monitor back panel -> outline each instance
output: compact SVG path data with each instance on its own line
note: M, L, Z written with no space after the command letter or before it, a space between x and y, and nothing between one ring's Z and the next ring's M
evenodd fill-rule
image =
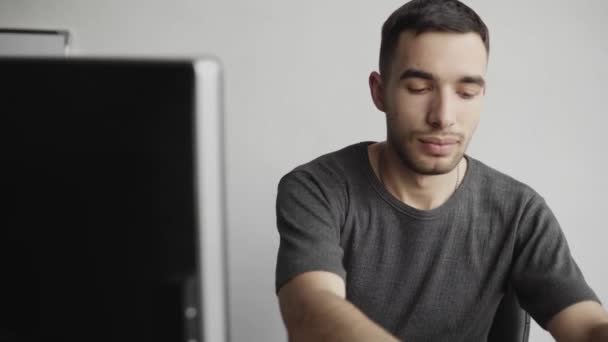
M185 307L196 307L197 299L196 287L191 284L197 278L193 144L194 71L189 63L80 61L71 63L49 60L1 60L0 65L1 82L0 91L0 155L2 159L0 175L1 216L0 221L0 341L184 341L197 331L184 317Z

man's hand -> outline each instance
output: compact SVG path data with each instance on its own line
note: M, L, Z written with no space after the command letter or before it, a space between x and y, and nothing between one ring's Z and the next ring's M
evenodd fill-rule
M561 311L550 320L547 327L556 340L560 342L580 341L593 342L608 342L608 314L605 310L599 303L591 301L586 301L569 306Z
M345 285L343 279L333 273L318 271L300 274L281 287L278 294L281 311L288 333L290 342L311 341L347 341L351 342L364 341L399 341L368 318L359 310L345 299Z

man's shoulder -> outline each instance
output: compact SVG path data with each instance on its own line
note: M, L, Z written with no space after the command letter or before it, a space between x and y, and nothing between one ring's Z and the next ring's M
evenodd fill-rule
M540 196L532 187L524 182L479 160L468 156L469 161L474 170L474 176L471 182L473 190L479 193L485 193L499 198L508 199L514 199L526 202L533 198Z
M279 181L277 203L284 206L292 202L295 203L316 206L320 204L332 207L334 213L343 213L349 201L349 183L361 181L366 177L364 169L367 155L367 141L347 146L335 151L324 154L296 167L283 176Z
M371 142L359 142L324 154L317 157L296 167L283 177L288 177L300 174L304 174L310 177L314 177L320 181L325 181L331 183L342 183L353 173L361 171L364 162L367 157L367 146Z

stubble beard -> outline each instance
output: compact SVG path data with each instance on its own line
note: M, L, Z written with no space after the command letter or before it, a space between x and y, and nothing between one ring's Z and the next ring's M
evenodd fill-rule
M415 173L422 175L439 175L446 174L454 170L460 162L464 156L464 151L459 149L454 152L449 158L443 157L442 158L436 157L437 160L433 161L431 156L425 156L419 151L415 151L412 149L408 149L407 145L413 144L409 141L404 144L389 138L387 142L396 153L402 164Z

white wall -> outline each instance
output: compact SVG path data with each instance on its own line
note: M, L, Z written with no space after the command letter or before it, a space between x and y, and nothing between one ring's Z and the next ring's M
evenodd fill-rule
M171 55L214 54L222 59L226 68L227 162L230 259L231 324L233 341L285 341L273 288L275 259L278 242L273 211L278 178L291 168L318 155L357 141L384 139L383 115L373 108L367 91L367 75L376 65L380 26L385 18L401 1L373 1L201 0L152 1L148 0L54 0L0 0L0 27L65 28L74 32L72 55ZM567 0L468 0L491 28L492 44L488 92L482 121L469 153L531 185L544 195L562 224L572 250L588 280L603 301L608 303L608 275L604 264L608 257L608 226L606 222L608 188L605 131L608 121L604 94L608 77L608 3L604 0L571 1ZM535 326L531 341L551 341L548 335Z

